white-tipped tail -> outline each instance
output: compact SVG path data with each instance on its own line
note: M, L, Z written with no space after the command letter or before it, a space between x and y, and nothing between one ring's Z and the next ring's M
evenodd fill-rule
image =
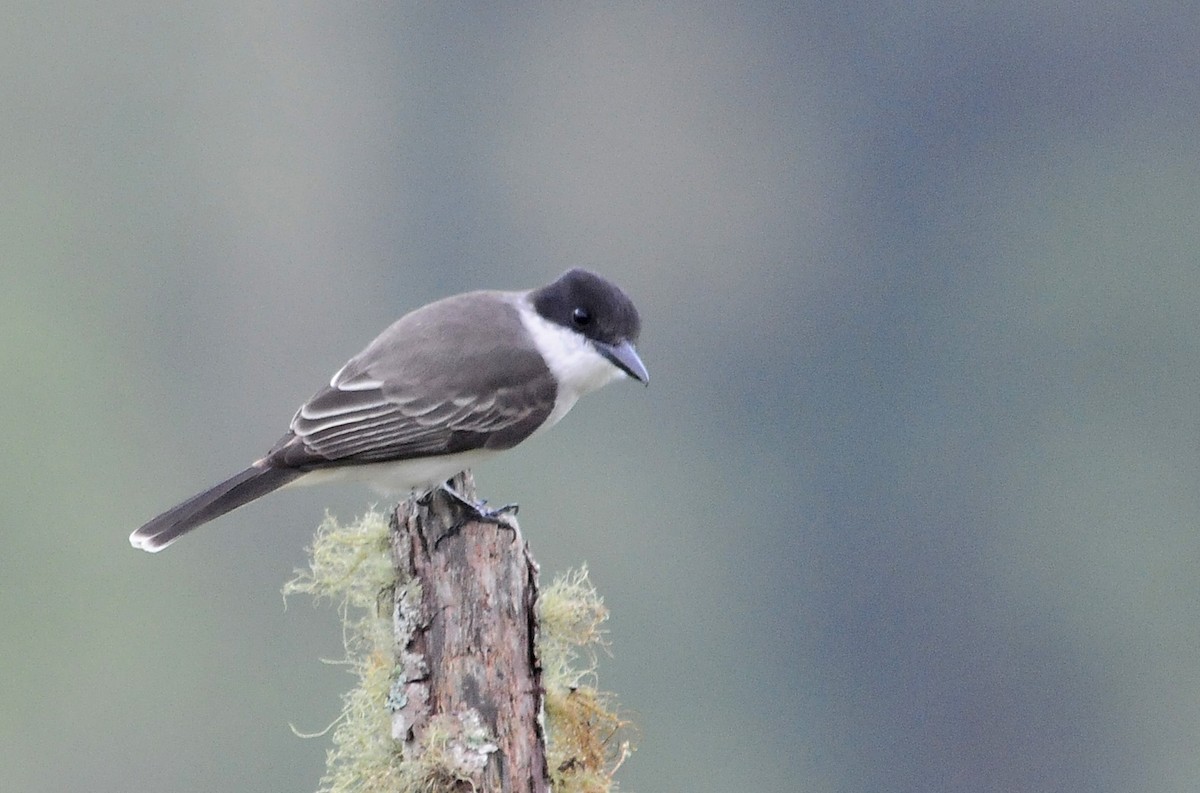
M301 476L304 472L298 470L254 465L219 484L189 499L156 517L131 534L129 539L132 546L150 552L159 552L187 532L273 491Z

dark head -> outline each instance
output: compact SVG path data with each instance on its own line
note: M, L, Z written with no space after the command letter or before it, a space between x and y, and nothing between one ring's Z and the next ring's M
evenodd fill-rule
M543 318L581 334L608 360L631 377L644 383L648 383L648 374L633 346L640 333L640 317L631 300L615 284L587 270L576 268L568 271L552 283L533 291L530 298L536 310Z

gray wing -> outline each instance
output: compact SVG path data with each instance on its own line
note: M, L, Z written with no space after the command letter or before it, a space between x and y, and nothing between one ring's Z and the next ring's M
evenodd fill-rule
M545 421L555 403L556 382L539 354L532 351L489 350L488 371L503 373L486 381L476 376L482 360L464 360L450 367L386 348L386 344L376 344L345 366L293 416L289 431L267 456L270 464L296 468L315 468L349 464L391 461L481 449L507 449L525 439Z

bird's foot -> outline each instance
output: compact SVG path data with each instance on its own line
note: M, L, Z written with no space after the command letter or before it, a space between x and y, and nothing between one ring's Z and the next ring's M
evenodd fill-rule
M496 508L488 508L485 500L474 501L464 496L446 482L438 487L458 506L461 517L435 541L435 548L439 547L443 540L459 534L464 526L472 522L490 523L511 532L515 541L516 531L510 516L516 516L520 505L512 503Z

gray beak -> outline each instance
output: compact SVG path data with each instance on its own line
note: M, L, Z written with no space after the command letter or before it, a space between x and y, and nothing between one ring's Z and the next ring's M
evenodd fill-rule
M593 344L600 353L618 368L634 379L648 385L649 374L632 344L625 340L615 345L593 340Z

